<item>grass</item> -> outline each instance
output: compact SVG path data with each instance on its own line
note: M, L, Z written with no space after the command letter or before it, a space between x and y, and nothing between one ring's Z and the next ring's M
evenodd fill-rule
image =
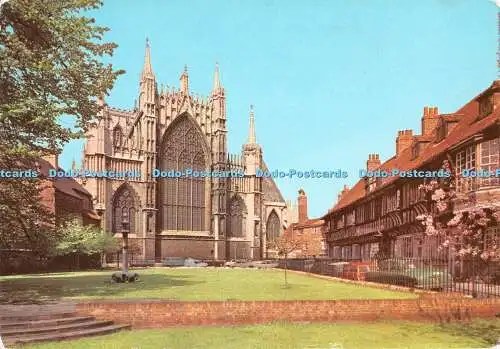
M22 347L26 349L94 349L200 349L328 349L332 348L355 349L402 348L415 349L446 348L482 348L491 347L496 343L495 334L500 335L500 320L483 321L467 323L439 325L424 323L398 322L353 324L324 324L312 325L290 324L278 324L234 327L145 330L122 332L106 336L67 342L51 343Z
M393 299L416 298L414 294L367 287L316 278L311 276L288 273L289 288L283 288L284 279L282 270L242 269L208 268L149 268L138 271L141 277L139 282L127 284L110 283L112 271L79 272L13 276L0 277L0 303L28 303L41 302L51 299L164 299L190 301L221 300L316 300L339 299Z

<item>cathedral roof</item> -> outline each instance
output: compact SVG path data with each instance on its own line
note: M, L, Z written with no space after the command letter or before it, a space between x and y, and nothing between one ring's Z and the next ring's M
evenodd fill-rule
M286 203L276 184L271 176L264 176L263 179L262 185L263 195L265 201L274 202L279 202ZM264 161L263 164L263 171L265 172L269 171L267 166Z

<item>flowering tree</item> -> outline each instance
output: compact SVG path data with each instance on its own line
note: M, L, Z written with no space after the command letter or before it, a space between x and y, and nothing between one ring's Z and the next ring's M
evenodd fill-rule
M497 224L500 218L500 205L492 201L486 202L478 205L472 197L467 199L473 204L468 208L463 210L454 210L453 202L458 198L455 188L456 181L449 160L444 160L442 168L452 175L446 178L433 179L427 183L420 185L419 189L423 190L429 203L427 213L416 217L424 224L426 236L438 236L442 242L439 249L449 248L452 253L461 256L479 257L485 260L500 260L500 245L497 239L488 240L486 233L487 228Z
M285 287L288 287L287 276L287 266L288 258L289 254L295 251L300 248L301 243L291 232L289 233L286 232L270 243L270 247L276 249L279 257L284 258L284 269Z

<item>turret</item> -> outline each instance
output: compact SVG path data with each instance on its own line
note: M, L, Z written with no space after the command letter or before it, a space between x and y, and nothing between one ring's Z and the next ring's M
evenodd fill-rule
M145 57L144 64L141 76L140 86L139 103L139 109L143 111L146 115L154 115L154 106L156 94L156 85L155 76L152 68L151 59L149 40L147 38L146 40Z
M250 116L248 138L247 143L243 145L243 152L245 160L245 163L248 175L254 175L258 169L262 169L262 150L260 146L256 142L255 120L253 106L252 104L250 107Z
M156 156L156 116L157 112L156 103L158 96L156 81L151 62L151 55L149 41L150 40L146 39L145 57L144 64L141 76L139 103L139 112L142 113L141 117L134 126L137 138L131 142L135 141L137 149L144 158L141 168L142 178L147 181L146 196L145 204L149 207L154 207L154 181L152 178L152 171L155 166Z
M181 74L180 81L180 85L181 93L185 94L183 95L188 95L189 93L189 79L187 65L186 66L185 64L183 73Z
M219 162L225 162L225 154L227 154L226 133L227 133L226 126L226 120L225 93L220 78L219 66L216 62L215 70L213 88L210 99L210 103L212 104L213 111L212 115L213 125L213 131L215 136L214 140L216 145L215 148L214 157Z
M220 78L219 64L216 63L214 76L214 80L213 89L211 95L211 97L214 108L215 119L219 118L226 120L225 95L225 91L222 85ZM225 129L225 125L220 125L223 126Z

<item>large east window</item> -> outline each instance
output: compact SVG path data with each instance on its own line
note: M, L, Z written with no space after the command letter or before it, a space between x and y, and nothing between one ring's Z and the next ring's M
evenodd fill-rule
M159 184L161 192L160 203L161 227L166 230L189 231L205 231L205 178L201 176L185 175L181 176L162 178ZM168 130L162 147L161 160L163 170L167 171L172 170L184 175L188 169L199 172L206 170L206 159L202 136L197 130L195 125L188 116L181 116Z

